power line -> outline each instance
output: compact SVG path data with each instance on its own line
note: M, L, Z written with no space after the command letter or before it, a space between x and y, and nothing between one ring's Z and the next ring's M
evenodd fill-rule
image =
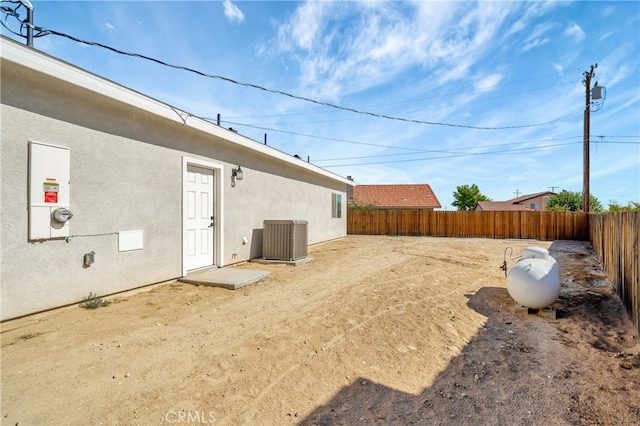
M382 148L413 151L409 153L390 154L337 158L313 159L314 163L326 161L335 161L394 156L407 155L412 155L416 153L428 152L437 153L454 153L465 150L512 145L520 145L528 143L557 141L566 140L583 137L579 136L572 136L564 138L550 138L535 140L486 145L470 147L454 148L447 150L439 150L392 146L365 142L341 139L308 134L254 125L231 121L222 120L222 123L230 124L236 126L243 126L263 130L280 133L306 137L314 139L333 141L337 142ZM606 141L593 141L591 142L602 144L639 144L640 142ZM208 121L213 121L213 118L201 117L196 117ZM616 136L619 137L625 137L635 138L640 136ZM608 136L598 136L604 138Z
M499 155L522 151L530 150L551 148L561 146L574 145L584 143L581 141L577 142L572 142L553 144L519 148L504 150L483 152L471 153L461 153L448 156L444 156L423 158L398 160L374 162L323 165L323 168L337 167L370 165L396 163L423 161L438 159L456 158L469 156L486 155ZM349 157L351 158L333 159L333 161L337 161L350 159L367 158L371 157ZM439 151L443 153L456 152L453 150L451 151ZM398 155L412 155L410 154L395 154ZM640 141L634 144L640 145ZM315 160L314 163L322 160Z
M640 140L638 141L599 141L591 139L590 142L591 144L595 143L596 144L624 144L635 145L640 144Z
M511 145L519 145L525 143L543 142L564 140L576 138L581 136L572 136L560 139L555 138L551 138L527 141L513 142L500 144L484 145L480 147L476 146L472 147L453 148L449 150L438 150L415 148L394 146L357 141L334 138L308 134L265 127L224 120L220 122L237 126L242 126L286 134L306 137L314 139L326 140L345 143L383 148L404 150L418 152L439 152L443 153L456 152L462 150ZM208 121L213 121L213 118L199 117L198 118ZM407 155L411 153L406 154L388 154L391 155ZM318 161L322 160L314 160Z
M230 116L227 118L238 119L274 118L282 117L301 116L313 115L317 116L321 114L338 113L342 111L333 109L331 110L313 111L282 114L256 115L252 116ZM304 124L309 124L330 122L332 123L340 121L350 121L358 118L331 118L315 120L295 121L281 121L277 124L281 125ZM402 114L423 113L432 110L441 111L441 106L434 106L426 108L422 107L418 109L408 110L403 111ZM434 97L415 100L400 101L386 104L369 105L369 107L378 107L413 102L426 99L438 99L442 96L434 96ZM450 109L474 102L478 104L479 100L472 100L465 102L451 103L446 107ZM513 96L513 94L506 94L498 96L484 97L481 101L483 102ZM523 91L518 93L534 92L538 92L546 87L537 87L538 88ZM571 114L566 115L561 118L565 118L577 114L582 113L582 110L577 110ZM255 123L255 125L273 125L276 123ZM547 87L555 87L553 85Z
M532 147L518 148L506 150L471 153L464 153L445 156L410 159L389 161L341 164L324 165L323 168L342 167L346 167L381 164L398 163L435 160L438 159L443 159L463 157L483 155L498 155L521 151L562 146L580 144L583 142L581 141L577 142L571 142L538 146Z
M526 144L540 142L548 142L572 139L580 136L575 136L562 139L557 139L553 138L537 140L505 143L468 147L453 148L448 150L420 150L420 152L454 153L453 154L461 153L461 151L472 150L485 149L487 148ZM372 158L409 155L413 155L417 153L401 153L399 154L385 154L365 156L319 159L315 159L314 163L325 161L337 161L353 159Z
M224 123L248 127L263 130L265 130L297 136L302 136L315 139L326 140L362 145L384 148L393 149L398 149L422 152L427 150L420 149L416 148L400 147L385 145L363 142L334 138L320 136L307 134L296 132L270 128L265 127L227 121L220 121ZM212 121L213 119L209 118L197 117L207 121Z
M54 35L65 38L83 44L93 46L100 47L118 54L143 59L168 67L193 73L204 77L222 80L234 84L284 96L312 103L358 114L391 120L420 124L480 130L499 130L541 127L564 119L577 113L571 113L546 122L531 124L508 126L491 127L487 126L477 126L449 123L418 120L375 113L338 105L302 96L296 95L276 89L271 89L251 83L242 82L226 77L207 73L191 68L179 65L171 64L158 59L137 53L127 52L101 43L84 40L58 31L48 29L36 28L39 32L38 36L50 35Z
M230 121L222 121L220 122L237 126L243 126L263 130L293 135L306 137L314 139L326 140L345 143L369 146L382 148L395 149L419 152L454 153L462 150L483 148L499 146L516 145L527 143L554 141L573 139L581 136L572 136L560 139L554 138L541 139L537 140L514 142L470 147L454 148L447 150L439 150L415 148L386 145L357 141L326 137L278 129L270 128ZM196 117L208 121L213 121L213 118L201 117ZM325 159L321 160L315 160L314 162L320 161L339 160L341 159ZM413 153L406 153L402 154L389 154L389 156L398 155L409 155ZM355 158L367 158L365 157L352 157Z
M428 100L439 99L445 96L458 95L470 93L474 94L482 91L480 90L464 90L466 91L449 92L435 96L423 97L419 97L392 102L369 105L362 107L354 107L357 108L372 108L403 104L412 103ZM265 114L246 116L229 116L229 118L236 119L266 118L273 117L282 117L306 115L317 115L338 112L340 111L328 110L303 111L291 113L279 114ZM559 84L554 84L543 87L537 87L533 89L516 92L498 96L488 97L483 97L482 102L501 98L508 97L523 93L539 91L548 88L555 87ZM529 80L536 79L555 74L547 74L539 76L523 79L504 84L506 85L515 84ZM451 104L452 107L468 104L473 101ZM425 108L417 110L407 112L425 111ZM430 109L438 109L441 108L437 106ZM312 121L315 122L325 122L323 121ZM287 124L297 124L295 123L284 123ZM301 123L309 123L308 121ZM583 111L577 111L576 113Z

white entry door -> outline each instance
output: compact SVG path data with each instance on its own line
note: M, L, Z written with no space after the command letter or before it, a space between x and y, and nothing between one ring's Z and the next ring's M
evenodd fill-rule
M186 199L185 210L185 236L186 240L184 257L187 271L214 265L214 229L215 223L214 210L214 170L188 165L185 186L185 195Z

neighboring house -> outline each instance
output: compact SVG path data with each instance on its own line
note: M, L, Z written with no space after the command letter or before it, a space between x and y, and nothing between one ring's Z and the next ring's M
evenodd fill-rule
M546 211L546 205L550 198L556 195L556 194L550 191L549 191L525 195L506 201L479 201L473 210L480 211Z
M384 184L382 185L358 185L353 188L353 199L348 200L351 204L363 206L371 205L378 209L433 210L441 206L436 196L429 184Z
M292 219L308 221L308 245L346 236L346 191L349 180L175 108L7 38L1 36L1 164L1 261L1 320L8 319L80 301L90 293L105 295L185 276L189 271L210 267L220 267L262 256L263 220Z
M476 211L530 211L531 209L524 205L518 204L514 204L509 201L500 201L496 202L492 201L478 201L474 209Z

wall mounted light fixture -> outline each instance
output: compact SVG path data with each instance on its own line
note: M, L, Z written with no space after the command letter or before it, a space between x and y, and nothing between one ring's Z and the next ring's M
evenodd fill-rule
M95 261L95 252L93 251L90 252L85 254L83 260L83 266L86 268L90 267Z
M236 168L232 169L231 180L231 186L235 188L235 180L243 180L243 172L241 168L242 167L238 165Z

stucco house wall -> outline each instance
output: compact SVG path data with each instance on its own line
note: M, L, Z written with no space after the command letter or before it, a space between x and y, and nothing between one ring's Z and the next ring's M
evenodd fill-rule
M4 320L79 301L90 293L105 295L181 277L186 274L183 252L183 185L187 163L214 168L216 205L215 266L220 267L261 256L261 234L264 219L298 219L308 221L308 243L313 244L346 236L346 189L348 180L230 131L190 116L152 99L2 37L1 88L1 164L0 260L1 306L0 319ZM70 150L70 208L74 215L70 222L70 237L29 241L29 141L65 147ZM143 230L143 249L118 251L119 231ZM332 194L339 194L343 200L340 218L332 217ZM231 186L231 169L241 164L245 177ZM84 254L95 252L95 262L88 267L83 264Z

